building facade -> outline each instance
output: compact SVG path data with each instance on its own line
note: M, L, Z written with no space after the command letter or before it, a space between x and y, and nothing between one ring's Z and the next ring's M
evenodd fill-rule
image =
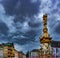
M23 54L23 58L26 58L26 56L27 55Z
M14 50L15 56L14 58L18 58L18 51L16 50Z
M58 57L60 58L60 41L53 41L52 39L51 45L53 50L53 54L55 58Z
M3 53L3 46L4 45L0 44L0 58L3 58L4 54Z
M26 55L22 52L18 52L18 58L26 58Z
M31 51L30 54L30 58L39 58L39 49L35 49Z
M4 47L4 52L3 50L4 54L4 58L13 58L15 56L13 43L7 43L2 45L4 45L3 49Z

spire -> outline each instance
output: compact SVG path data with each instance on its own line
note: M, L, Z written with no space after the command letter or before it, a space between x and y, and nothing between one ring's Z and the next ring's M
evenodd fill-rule
M48 32L47 23L47 14L46 14L44 15L43 16L43 20L44 26L43 31L44 35L42 36L47 37L49 36Z

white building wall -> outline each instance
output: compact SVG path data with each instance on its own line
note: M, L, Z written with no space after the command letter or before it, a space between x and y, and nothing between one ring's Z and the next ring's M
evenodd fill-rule
M60 48L55 48L58 49L56 54L58 55L56 56L60 56Z
M38 52L31 52L31 58L39 58L39 56Z
M15 57L13 58L18 58L18 53L15 49L14 53L15 51Z
M3 56L3 49L0 49L0 58L3 58L4 54Z
M60 48L53 48L53 52L54 56L60 56Z

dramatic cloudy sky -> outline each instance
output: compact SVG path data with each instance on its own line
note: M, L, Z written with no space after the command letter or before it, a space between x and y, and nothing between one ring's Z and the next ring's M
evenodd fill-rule
M19 51L23 50L21 51L26 52L29 50L36 49L36 48L40 48L40 45L39 38L42 34L43 25L43 21L42 18L43 14L47 13L48 15L48 24L49 32L53 40L60 40L60 0L0 0L0 43L13 42L14 42L15 49L17 49Z

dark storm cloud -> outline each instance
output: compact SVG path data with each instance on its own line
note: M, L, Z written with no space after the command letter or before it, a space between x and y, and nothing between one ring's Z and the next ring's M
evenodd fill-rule
M25 45L29 43L33 42L33 39L30 38L26 39L28 38L24 38L22 39L15 39L14 42L20 45Z
M39 1L32 3L31 0L3 0L3 2L2 2L6 12L6 14L11 15L15 15L14 22L15 25L14 26L15 27L18 27L16 28L18 32L19 30L19 33L15 32L14 34L10 34L12 35L7 37L9 42L10 41L11 41L18 44L23 45L28 44L30 41L30 43L34 41L35 41L35 37L37 34L37 30L32 30L32 27L34 28L38 28L40 24L40 21L39 23L37 22L34 23L34 19L35 20L33 17L35 14L36 16L38 12L39 14L39 10L40 2ZM28 32L25 31L25 30L23 25L24 25L24 22L27 22L29 24L26 24L30 27L28 27L29 29L31 26L31 31L30 29L26 31ZM18 22L22 25L21 26L19 25L17 26L16 25ZM29 22L32 21L33 20L33 23ZM21 35L25 37L24 38L22 37L21 36ZM27 20L26 17L29 17ZM27 21L28 19L30 21L28 22ZM25 28L27 29L27 28L26 26ZM21 27L20 29L19 26ZM22 28L22 32L21 30ZM23 32L24 30L24 34ZM32 19L31 20L31 18L32 18ZM20 37L19 38L19 36L20 36ZM17 38L14 38L15 37Z
M40 26L42 24L39 22L35 22L37 23L31 22L28 23L31 28L35 28L36 26L36 28Z
M32 39L35 39L33 38L37 35L36 31L37 32L36 30L31 30L27 32L25 32L27 33L23 35Z
M22 16L16 16L14 20L15 24L17 22L19 22L23 23L25 20L26 19Z
M40 2L38 1L34 3L33 2L32 4L30 0L3 0L3 2L2 2L6 11L6 13L11 15L18 14L25 16L27 16L25 15L31 16L38 13L39 12L39 8ZM16 7L16 6L18 3L19 1L20 3L19 7Z
M52 15L54 16L49 17L48 22L50 28L54 28L55 25L57 21L53 19L56 19L56 16ZM54 13L56 12L52 12L52 14ZM51 24L50 25L50 23L51 23Z
M58 2L57 7L60 8L60 3L59 4Z
M8 33L9 28L7 26L4 22L0 22L0 33L1 33L5 35L9 34Z
M2 3L5 9L7 14L11 14L10 15L14 13L15 9L15 6L18 0L2 0Z
M60 34L60 20L56 26L55 27L55 31L54 29L55 33Z
M55 4L57 1L58 0L50 0L53 1L51 2Z
M23 15L33 15L38 13L39 9L40 2L32 3L31 4L30 0L21 0L21 7L19 11L22 11L20 13Z
M11 35L7 37L8 41L11 42L18 43L16 44L22 45L26 45L27 44L35 41L36 32L37 31L31 30L25 33L21 32L17 32L13 34L14 33L10 34Z
M16 27L17 22L18 22L22 23L30 19L31 20L34 20L32 19L31 18L32 17L33 19L34 14L35 16L38 12L39 14L39 8L40 4L39 0L38 0L35 2L33 4L31 0L3 0L2 3L5 9L6 13L6 14L11 15L15 15L14 22L16 28L17 26ZM32 28L37 27L35 28L39 27L40 23L28 23L28 24L31 28L34 27ZM28 18L29 16L29 19L24 18L27 16ZM23 25L22 24L22 26L23 26ZM18 29L19 29L19 28L18 27ZM25 32L25 34L26 34L26 33ZM34 38L34 37L33 36L33 38ZM25 16L25 17L24 17L24 16Z
M60 10L57 8L55 9L54 9L50 12L52 13L56 13Z
M25 33L25 34L21 32L18 33L20 34L14 33L16 34L12 34L14 35L8 38L12 38L12 41L18 44L22 45L26 45L27 44L35 41L35 36L38 34L36 32L38 31L31 30ZM15 35L15 39L14 37ZM22 36L24 37L21 37Z

